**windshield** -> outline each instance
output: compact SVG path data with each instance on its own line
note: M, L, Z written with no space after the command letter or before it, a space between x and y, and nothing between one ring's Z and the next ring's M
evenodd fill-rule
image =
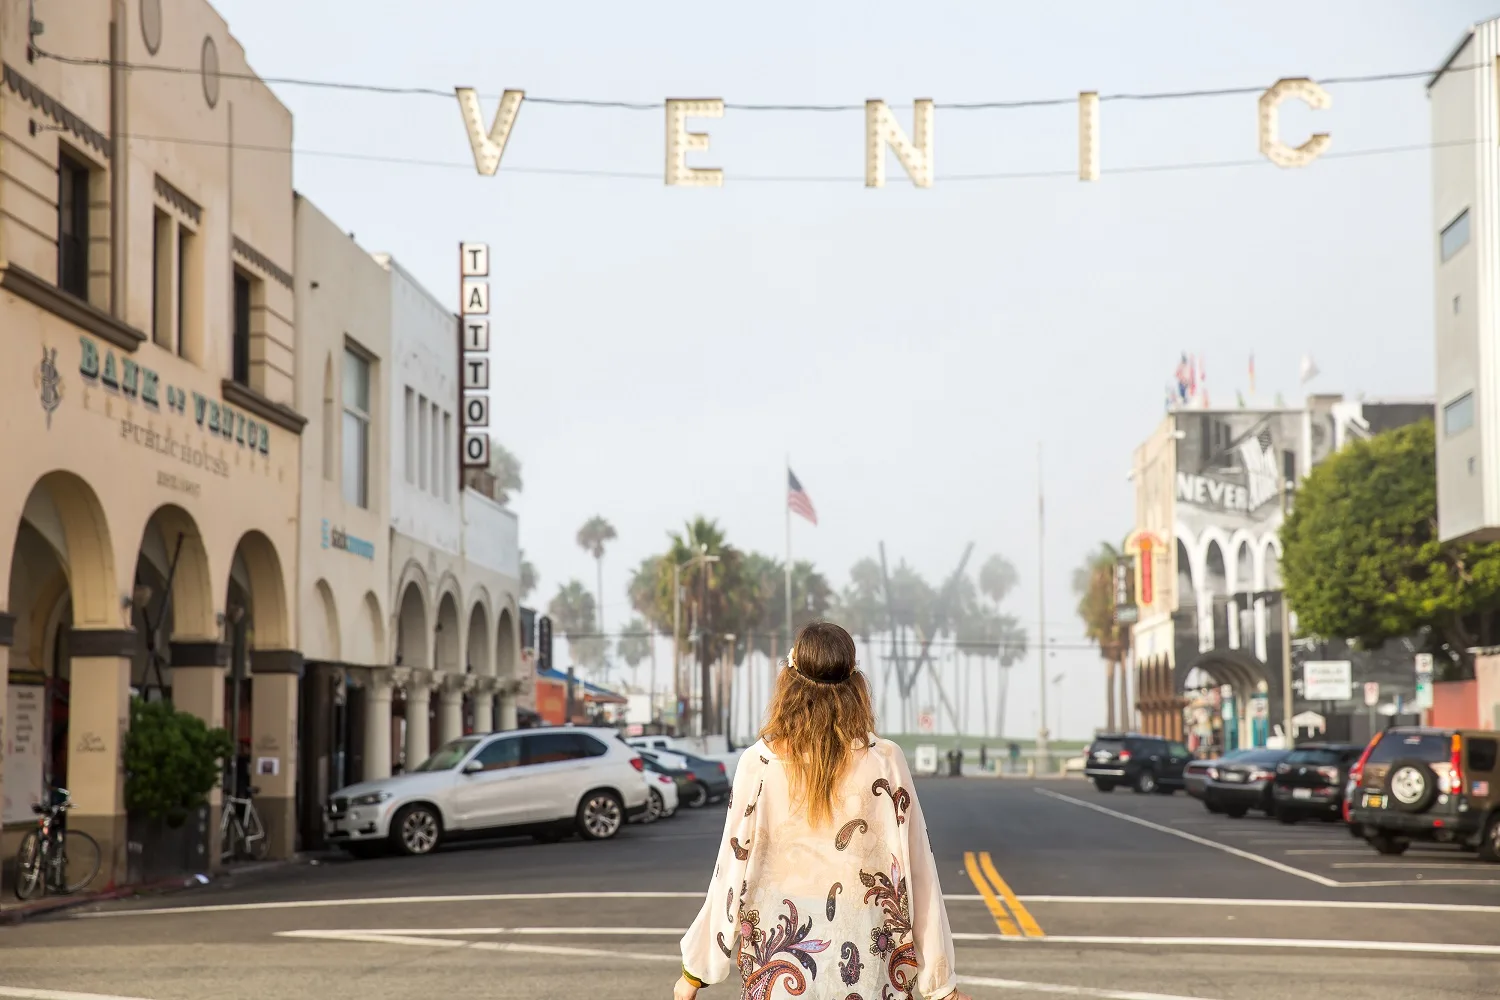
M477 737L470 737L452 741L440 748L428 758L411 770L415 772L432 772L450 770L458 765L480 741Z
M1240 756L1233 758L1236 763L1255 765L1273 764L1281 762L1287 755L1286 751L1261 749L1245 752Z
M1324 748L1315 749L1301 749L1293 751L1286 759L1286 763L1295 765L1336 766L1341 762L1343 755L1340 751Z

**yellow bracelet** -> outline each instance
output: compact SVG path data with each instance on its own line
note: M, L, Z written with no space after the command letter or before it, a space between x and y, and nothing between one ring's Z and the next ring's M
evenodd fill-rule
M704 982L696 977L688 971L685 964L682 969L682 976L692 987L699 989L704 988Z

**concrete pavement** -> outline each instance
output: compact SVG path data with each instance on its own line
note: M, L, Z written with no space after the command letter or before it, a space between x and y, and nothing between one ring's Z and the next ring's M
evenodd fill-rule
M1451 849L1384 859L1332 823L1285 826L1263 819L1211 816L1185 796L1100 795L1083 782L1005 782L949 779L918 783L957 940L959 970L974 996L1189 997L1225 1000L1307 993L1321 997L1466 998L1500 994L1500 870ZM210 886L164 899L128 900L0 931L0 998L39 989L154 1000L210 996L334 1000L444 994L501 998L670 996L676 941L700 905L724 817L719 807L632 829L610 844L511 842L453 849L428 858L338 862L268 873L247 886ZM1400 868L1352 867L1397 861Z

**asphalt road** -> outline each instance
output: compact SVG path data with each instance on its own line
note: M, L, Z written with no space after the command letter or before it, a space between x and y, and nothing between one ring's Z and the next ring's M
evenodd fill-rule
M1274 998L1471 998L1500 996L1500 870L1455 850L1413 850L1401 859L1380 857L1337 825L1213 817L1186 796L1101 795L1084 783L958 779L919 782L956 937L959 974L974 997L1072 996L1142 1000ZM69 1000L104 998L338 1000L423 997L648 999L669 996L677 965L675 943L700 904L723 822L721 806L632 829L608 844L513 841L451 849L427 858L302 864L238 884L233 880L165 898L125 901L0 930L0 997ZM706 997L735 995L720 987Z

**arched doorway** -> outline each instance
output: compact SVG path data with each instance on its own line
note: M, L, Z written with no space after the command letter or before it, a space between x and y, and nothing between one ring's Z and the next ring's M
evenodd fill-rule
M463 636L459 614L460 603L455 584L451 589L445 588L439 601L434 640L434 655L435 683L439 697L437 725L433 728L431 750L462 735L462 702L466 675L462 659Z
M122 602L110 530L97 495L82 478L67 472L52 472L40 478L29 492L18 521L7 525L13 539L8 567L6 611L0 614L0 695L7 698L11 715L6 726L11 751L0 759L0 778L11 804L4 821L31 821L31 804L41 799L47 787L68 787L74 802L69 824L94 836L100 842L103 863L97 886L124 874L126 840L123 777L120 758L129 722L129 686L137 636L127 628L128 598ZM5 681L14 670L16 690Z
M497 700L495 727L502 730L514 729L518 727L517 694L521 681L519 674L519 649L518 636L511 607L507 603L499 612L496 636L495 661L500 690Z
M488 613L485 601L488 595L481 591L480 599L476 600L469 614L466 641L466 673L483 682L475 687L465 703L465 732L490 732L493 728L493 707L491 681L494 671Z
M1279 692L1280 684L1274 682L1269 666L1243 650L1218 648L1196 658L1178 671L1178 691L1184 695L1188 705L1190 736L1193 730L1222 750L1265 746L1269 735L1269 707L1273 691Z
M423 580L414 575L402 585L397 612L395 662L406 678L399 703L383 707L380 700L384 693L373 687L370 693L373 697L367 723L365 778L388 775L393 763L390 759L391 736L381 733L381 727L395 736L395 746L401 747L399 764L403 770L409 770L427 758L431 750L431 630ZM384 740L385 759L377 759L382 752L374 741Z

